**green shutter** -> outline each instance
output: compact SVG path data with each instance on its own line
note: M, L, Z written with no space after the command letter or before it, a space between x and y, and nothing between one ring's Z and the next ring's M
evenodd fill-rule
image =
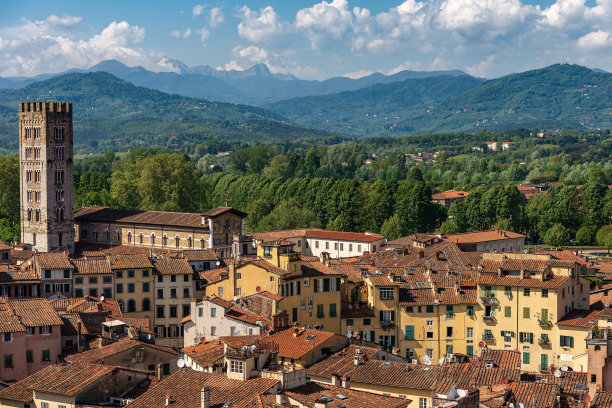
M533 333L528 333L529 337L529 341L532 345L534 342L534 338Z
M472 345L468 345L466 348L466 354L469 356L473 356L473 347Z
M570 347L573 348L574 346L574 340L573 336L571 337L570 338Z
M530 318L530 308L526 307L524 307L523 310L523 318L528 319Z
M546 354L541 354L541 369L543 370L548 369L548 355Z
M390 313L391 317L391 322L394 322L395 320L395 311L392 310Z
M301 293L301 282L299 281L297 281L297 295L300 295Z
M523 364L530 364L530 353L526 352L523 352Z
M315 293L318 292L318 279L313 279L314 287L314 291Z
M370 333L369 340L369 341L374 342L375 340L375 331L371 330L373 331L368 332Z
M381 322L385 321L384 320L384 318L383 311L379 311L379 317Z
M382 335L379 335L379 346L383 346L384 342L383 337Z
M413 340L414 338L414 325L406 325L405 328L405 339L408 340Z
M323 292L329 292L330 290L330 279L328 278L324 278L323 281Z
M396 336L392 335L391 338L391 347L394 347L395 346L395 342Z
M341 290L341 278L336 278L336 290L339 291Z
M504 311L505 317L511 317L511 307L509 306L505 306L505 310Z
M541 312L541 320L546 321L548 321L548 309L542 309Z

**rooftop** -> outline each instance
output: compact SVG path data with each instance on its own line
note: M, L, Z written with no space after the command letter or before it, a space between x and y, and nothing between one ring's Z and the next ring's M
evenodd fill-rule
M38 381L30 385L29 389L39 392L43 392L69 396L73 396L86 388L94 382L100 379L115 370L118 367L92 364L71 364L61 367Z
M517 238L525 238L525 235L516 233L509 231L495 229L495 230L462 233L456 234L446 235L445 240L451 242L460 244L477 243Z
M111 255L107 258L110 260L111 267L113 270L122 269L149 269L154 267L149 260L148 256L143 254L131 254L129 255Z
M35 263L39 269L71 269L74 267L69 258L67 254L63 252L56 252L52 253L48 252L44 252L42 253L38 253L34 255Z
M325 400L330 407L361 408L370 408L374 407L381 408L394 408L405 407L412 402L411 400L387 396L325 384L311 382L303 386L285 391L284 395L298 402L304 406L313 407L318 400Z
M469 192L457 190L450 190L448 191L447 191L435 194L432 195L432 199L437 200L443 199L464 198L468 196Z
M76 269L76 273L83 275L112 274L109 261L106 259L101 260L99 259L75 259L72 261L74 265Z
M162 275L192 275L193 271L187 259L181 258L161 258L154 261L156 270Z
M331 338L336 335L331 332L321 331L304 328L299 328L295 327L282 331L269 337L269 339L278 345L279 351L279 356L289 358L299 359Z
M125 337L116 342L100 347L69 356L65 359L73 363L84 363L88 362L93 363L97 363L106 358L133 348L139 346L147 347L173 354L178 354L172 349L147 343Z

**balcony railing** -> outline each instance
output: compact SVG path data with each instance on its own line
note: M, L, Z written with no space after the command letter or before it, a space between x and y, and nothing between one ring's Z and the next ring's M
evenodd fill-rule
M539 344L542 346L549 346L551 343L549 338L540 338L539 340Z
M488 305L497 304L498 302L497 298L494 296L485 296L481 298L483 304Z
M540 366L540 370L541 372L545 372L549 371L549 366L546 364L541 364Z
M494 316L488 316L484 315L483 317L482 315L482 320L485 322L495 322L496 320Z
M547 319L538 319L539 325L543 327L550 327L552 326L552 322Z
M483 334L482 339L485 341L493 341L494 339L492 334Z

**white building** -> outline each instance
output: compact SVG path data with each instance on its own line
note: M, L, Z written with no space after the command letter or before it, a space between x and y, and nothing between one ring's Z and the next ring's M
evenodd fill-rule
M271 327L271 322L244 309L230 302L215 296L204 299L196 304L194 299L191 303L191 314L181 321L184 328L184 346L187 347L214 340L224 336L260 335L266 331L266 327Z
M330 231L313 228L302 229L264 232L253 234L254 241L257 245L262 242L266 242L280 240L286 240L296 244L293 250L307 256L315 256L320 257L323 252L327 252L331 258L342 258L346 257L359 256L366 252L373 253L380 249L386 242L386 238L381 235L367 232L361 233Z

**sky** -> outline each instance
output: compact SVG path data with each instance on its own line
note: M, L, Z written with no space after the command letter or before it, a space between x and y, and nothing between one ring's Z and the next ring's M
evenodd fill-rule
M290 73L302 79L324 79L335 76L359 77L375 72L390 74L406 69L424 71L458 69L479 77L492 78L558 63L572 63L612 71L612 0L331 0L326 1L306 0L195 1L121 0L89 1L80 0L6 1L2 2L0 17L0 76L9 77L61 72L73 68L88 68L103 60L115 59L129 66L140 65L152 71L178 71L178 60L190 66L206 65L219 69L245 69L257 63L266 63L273 73Z

